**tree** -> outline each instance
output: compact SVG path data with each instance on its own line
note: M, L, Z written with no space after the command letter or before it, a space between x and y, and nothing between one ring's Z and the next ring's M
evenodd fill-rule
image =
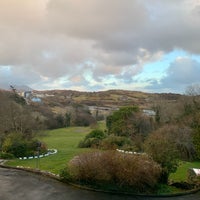
M69 127L71 124L71 113L66 113L65 115L66 123L66 127Z
M139 108L135 106L130 106L132 107L123 107L116 111L111 115L107 117L106 124L108 129L108 133L113 134L119 136L129 136L133 135L137 128L136 125L137 117L137 113L139 113Z
M65 121L65 119L63 115L61 114L59 114L56 116L57 128L62 128L66 126Z
M96 122L96 121L90 112L87 106L86 106L79 104L73 104L70 117L70 121L71 125L80 126L88 126L92 124L95 124Z
M153 121L152 117L146 116L141 112L137 106L126 106L128 107L123 107L113 113L112 115L108 116L106 120L106 124L108 129L108 133L116 136L129 137L133 141L133 145L134 149L138 151L142 151L143 149L143 143L144 139L148 134L154 130L155 124L154 119Z
M195 84L188 86L186 89L186 94L190 96L199 96L200 94L200 84Z
M198 159L200 159L200 129L196 129L194 133L193 141L194 143L196 154Z
M193 142L195 147L196 155L197 153L197 158L200 159L200 84L195 84L197 85L192 85L187 87L186 91L187 97L186 95L184 107L185 108L184 112L185 122L186 123L193 129L194 136L193 134Z
M153 133L150 134L145 141L144 146L145 151L148 155L152 157L154 161L160 164L162 168L162 171L161 182L166 183L167 183L170 172L171 173L175 172L178 166L179 159L179 155L176 143L174 142L172 137L165 133L169 130L167 126L157 130Z
M99 147L101 141L106 137L105 133L101 130L97 129L92 130L89 134L87 134L82 142L81 140L78 146L81 148L97 147Z
M40 117L39 113L33 112L30 106L28 105L23 105L19 103L16 103L9 94L4 93L0 93L0 105L1 103L0 112L0 131L3 133L17 132L22 134L27 135L33 132L34 130L38 130L41 126L41 120L40 122L41 117Z
M34 141L35 133L42 128L44 118L39 112L33 111L31 106L23 103L23 101L16 92L13 87L14 96L9 92L4 92L0 91L0 145L0 149L5 153L9 153L17 157L21 156L32 155L35 150L34 145Z
M10 85L11 91L12 91L11 98L17 103L22 105L26 105L26 101L23 97L18 94L16 88L14 86Z
M11 133L13 134L9 134L9 136L5 138L5 139L2 146L2 151L5 153L9 153L15 156L16 157L35 156L34 155L38 149L38 143L41 143L40 152L46 153L45 152L47 151L47 148L45 144L34 139L28 140L22 137L23 136L16 133Z

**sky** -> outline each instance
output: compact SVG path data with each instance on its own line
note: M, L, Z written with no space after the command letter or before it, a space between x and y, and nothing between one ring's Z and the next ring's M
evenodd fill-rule
M0 88L7 88L11 85L26 85L37 90L66 89L84 91L100 91L114 89L134 90L148 92L159 92L184 93L187 87L196 84L200 84L200 0L86 0L0 0Z

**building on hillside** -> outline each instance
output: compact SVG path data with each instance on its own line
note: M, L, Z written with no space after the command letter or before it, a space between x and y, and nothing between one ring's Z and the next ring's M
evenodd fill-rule
M32 99L31 97L31 101L37 103L41 103L42 102L41 98L37 97L33 97Z
M31 91L25 91L24 94L24 98L26 99L31 97L32 93Z
M156 113L156 112L152 110L144 109L143 112L144 114L151 117L155 117Z

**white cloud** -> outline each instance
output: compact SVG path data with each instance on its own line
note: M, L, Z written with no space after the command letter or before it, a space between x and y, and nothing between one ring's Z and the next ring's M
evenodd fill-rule
M72 87L90 89L91 87L102 88L106 88L104 81L107 78L112 77L114 85L120 88L125 83L129 84L133 81L133 77L142 72L144 64L154 61L176 48L181 49L190 53L200 55L200 39L199 35L200 29L200 4L199 0L170 0L166 1L154 0L83 0L15 0L0 0L0 64L1 76L0 87L5 87L5 85L11 82L27 84L42 89L45 87ZM86 79L83 75L86 71L91 74L91 79ZM4 66L11 66L9 75L5 72ZM175 79L174 74L167 73L170 77ZM86 65L87 62L93 63L90 65ZM180 77L177 81L181 81Z

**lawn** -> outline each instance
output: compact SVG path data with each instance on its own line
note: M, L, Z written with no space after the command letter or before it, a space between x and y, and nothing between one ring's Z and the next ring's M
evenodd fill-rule
M39 139L47 144L48 148L51 149L57 149L59 153L43 158L39 158L39 169L49 171L53 173L59 174L60 170L64 168L65 167L67 162L73 158L76 155L82 152L88 151L88 149L79 148L77 147L80 140L84 138L85 135L91 131L91 128L87 127L72 127L68 128L65 128L48 131L45 132L44 136L40 136ZM37 163L38 161L37 159L27 160L22 160L16 159L11 161L7 162L7 165L12 166L23 166L32 168L36 168L38 165Z
M53 173L59 174L61 169L63 169L66 165L74 156L79 154L83 152L89 151L89 149L77 148L78 144L85 136L88 133L92 130L90 127L68 127L70 128L54 129L56 130L47 131L41 136L38 138L42 141L46 143L49 149L57 149L59 153L44 158L40 158L39 161L39 169L49 171ZM190 168L200 168L200 162L181 162L179 167L176 173L171 174L169 178L170 180L177 181L186 181L187 179L187 170ZM38 160L37 159L29 160L22 160L16 159L8 162L7 161L7 165L12 166L23 166L32 168L36 168L38 166L37 162ZM98 127L105 131L105 123L100 123Z
M176 172L171 174L169 178L170 180L177 181L177 182L180 181L187 181L187 172L189 168L200 168L200 162L180 162L180 164Z

